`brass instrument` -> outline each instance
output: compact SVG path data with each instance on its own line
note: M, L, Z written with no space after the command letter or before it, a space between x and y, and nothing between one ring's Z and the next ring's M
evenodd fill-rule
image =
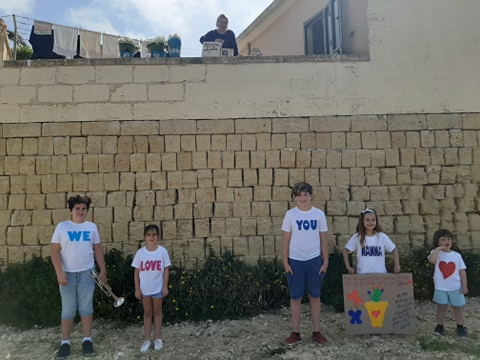
M102 291L109 297L113 298L114 302L113 306L115 307L119 307L123 304L125 300L124 297L117 297L113 292L111 288L108 284L104 284L100 279L98 273L94 270L96 269L92 269L92 270L89 274Z

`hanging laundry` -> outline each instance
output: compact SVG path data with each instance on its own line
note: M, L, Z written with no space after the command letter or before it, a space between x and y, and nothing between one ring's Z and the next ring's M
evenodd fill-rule
M36 35L50 35L52 34L53 24L36 20L34 20L34 24L33 31Z
M54 42L53 51L58 54L64 55L68 58L72 58L77 54L77 49L78 29L70 27L59 25L54 25Z
M105 58L118 58L120 57L118 41L120 36L116 36L107 34L103 34L103 52L102 57Z
M100 41L101 35L99 32L95 32L81 29L80 32L80 56L86 58L101 58L101 52Z
M56 53L52 51L53 47L54 37L53 39L54 30L50 30L50 33L41 35L35 33L35 25L32 25L32 29L30 35L29 42L31 43L33 51L33 59L63 59L66 57Z

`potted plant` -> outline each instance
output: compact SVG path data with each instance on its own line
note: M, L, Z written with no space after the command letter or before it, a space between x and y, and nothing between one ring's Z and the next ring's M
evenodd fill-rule
M180 57L181 44L181 40L180 36L176 33L169 35L168 42L169 53L170 57Z
M151 57L165 57L168 46L164 36L158 36L152 39L146 40L146 46L151 55Z
M119 49L121 58L126 57L133 57L135 53L139 51L140 47L140 45L138 41L133 39L129 37L121 37L118 42L119 44Z

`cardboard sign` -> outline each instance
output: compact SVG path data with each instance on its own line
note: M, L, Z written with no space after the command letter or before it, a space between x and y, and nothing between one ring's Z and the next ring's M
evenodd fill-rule
M217 42L204 42L203 44L202 53L202 57L219 57L221 56L221 52L222 44Z
M345 317L345 326L347 333L354 334L408 333L415 333L415 312L412 273L403 273L401 274L383 274L343 275L343 282Z

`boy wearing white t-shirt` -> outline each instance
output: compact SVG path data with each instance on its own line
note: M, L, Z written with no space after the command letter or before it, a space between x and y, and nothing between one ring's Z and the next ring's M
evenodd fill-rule
M93 223L86 220L91 202L90 197L77 195L68 199L68 206L71 213L71 220L61 222L57 225L51 240L51 259L56 272L62 303L61 323L62 341L60 349L55 359L66 359L70 352L70 338L77 309L81 318L83 336L82 351L83 356L90 356L94 354L92 341L93 305L93 298L95 286L95 282L90 274L94 267L96 261L100 269L99 278L103 283L107 284L107 276L103 250L100 244L100 239L97 226Z
M320 346L324 345L328 342L320 332L321 299L320 301L322 281L327 271L328 263L327 221L323 211L312 206L312 196L313 190L310 184L303 182L294 185L291 194L297 206L287 211L284 218L282 226L283 233L282 250L283 263L289 285L292 328L291 335L283 342L289 347L301 342L300 330L301 302L306 287L309 298L313 332L312 341Z
M435 232L433 236L433 243L436 248L432 250L428 257L429 262L435 265L434 278L434 295L433 300L437 305L437 325L434 330L434 334L439 335L444 335L444 324L445 316L449 303L452 307L457 325L457 335L460 337L467 337L467 332L463 325L463 308L466 303L465 296L468 292L467 282L466 267L461 255L457 252L452 250L454 236L449 230L442 229Z
M160 234L158 225L147 225L144 230L144 238L146 245L139 249L136 253L131 265L135 268L134 276L135 292L135 297L142 301L144 312L144 328L145 340L139 350L143 353L147 352L151 344L151 335L152 317L154 321L154 348L157 352L163 348L163 343L161 338L163 311L162 310L163 300L168 294L169 268L171 264L167 249L157 244Z

